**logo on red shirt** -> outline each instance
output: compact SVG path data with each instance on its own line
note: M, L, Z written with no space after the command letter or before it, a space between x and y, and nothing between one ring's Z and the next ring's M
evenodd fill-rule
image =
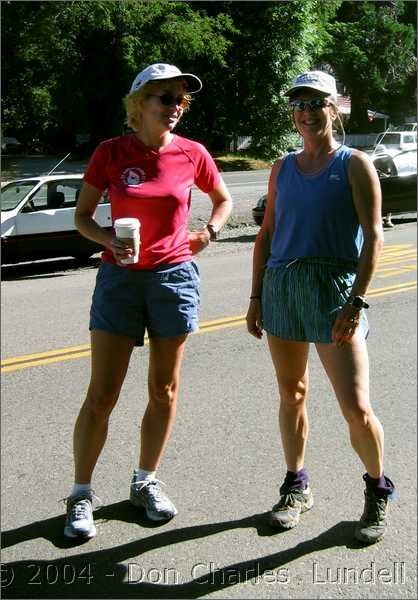
M129 167L124 170L121 175L121 179L123 183L127 186L136 186L141 185L146 180L145 173L141 168L137 167Z

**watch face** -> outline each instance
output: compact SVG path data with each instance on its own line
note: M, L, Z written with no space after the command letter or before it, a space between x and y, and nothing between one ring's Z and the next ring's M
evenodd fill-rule
M356 308L362 308L364 305L364 303L362 299L360 298L354 298L352 302L352 306L353 306Z

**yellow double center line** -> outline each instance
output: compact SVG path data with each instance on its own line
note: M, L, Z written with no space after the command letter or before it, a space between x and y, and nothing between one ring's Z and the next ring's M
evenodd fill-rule
M1 372L5 373L35 366L45 365L90 356L90 344L86 344L78 346L65 348L46 352L38 353L11 358L1 361ZM195 335L217 330L241 326L245 323L245 315L235 316L201 323L199 330L191 335ZM404 292L417 288L417 281L411 281L411 282L399 284L371 290L368 294L369 298ZM149 342L146 336L145 343Z
M1 360L1 372L4 373L35 366L45 365L90 356L90 344L83 345L55 350L47 352L38 353L12 358ZM191 335L199 334L215 330L240 326L244 323L245 315L241 315L232 317L201 323L198 331ZM148 339L145 335L145 344L148 344Z
M46 352L38 353L11 358L1 361L1 372L10 372L30 367L44 365L91 356L91 349L89 344L85 344L78 346L65 348ZM387 265L394 264L398 264L402 261L413 261L415 267L416 253L415 247L411 244L392 245L386 248L380 261L379 268L376 274L384 272ZM245 315L235 316L201 323L198 331L194 335L227 328L242 326L245 322ZM416 289L417 285L416 281L402 283L371 290L368 294L368 297L379 297L390 294L394 294ZM144 343L148 343L147 336ZM391 275L398 274L392 272Z

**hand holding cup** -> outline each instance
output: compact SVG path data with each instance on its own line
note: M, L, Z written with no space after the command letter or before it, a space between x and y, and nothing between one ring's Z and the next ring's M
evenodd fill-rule
M139 220L134 218L121 218L114 221L114 227L116 236L111 243L111 247L116 260L122 265L138 263L139 257L140 236L139 232L140 226Z

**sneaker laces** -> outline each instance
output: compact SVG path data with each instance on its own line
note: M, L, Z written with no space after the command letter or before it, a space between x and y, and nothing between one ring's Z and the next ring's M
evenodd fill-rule
M158 479L149 479L145 480L137 480L132 482L131 485L135 490L139 486L138 492L146 488L149 494L157 504L167 502L167 498L160 488L160 484L166 485L164 482Z
M64 503L67 505L72 504L70 511L75 511L74 514L78 514L78 505L82 506L82 512L85 514L87 507L86 501L92 505L93 501L97 501L99 508L102 504L101 499L95 494L94 490L91 490L91 493L83 495L81 494L78 496L68 496L61 499L58 501Z
M280 500L274 508L275 510L279 510L283 508L292 508L297 507L298 503L301 503L301 499L300 497L301 491L297 490L290 491L290 490L281 495Z

